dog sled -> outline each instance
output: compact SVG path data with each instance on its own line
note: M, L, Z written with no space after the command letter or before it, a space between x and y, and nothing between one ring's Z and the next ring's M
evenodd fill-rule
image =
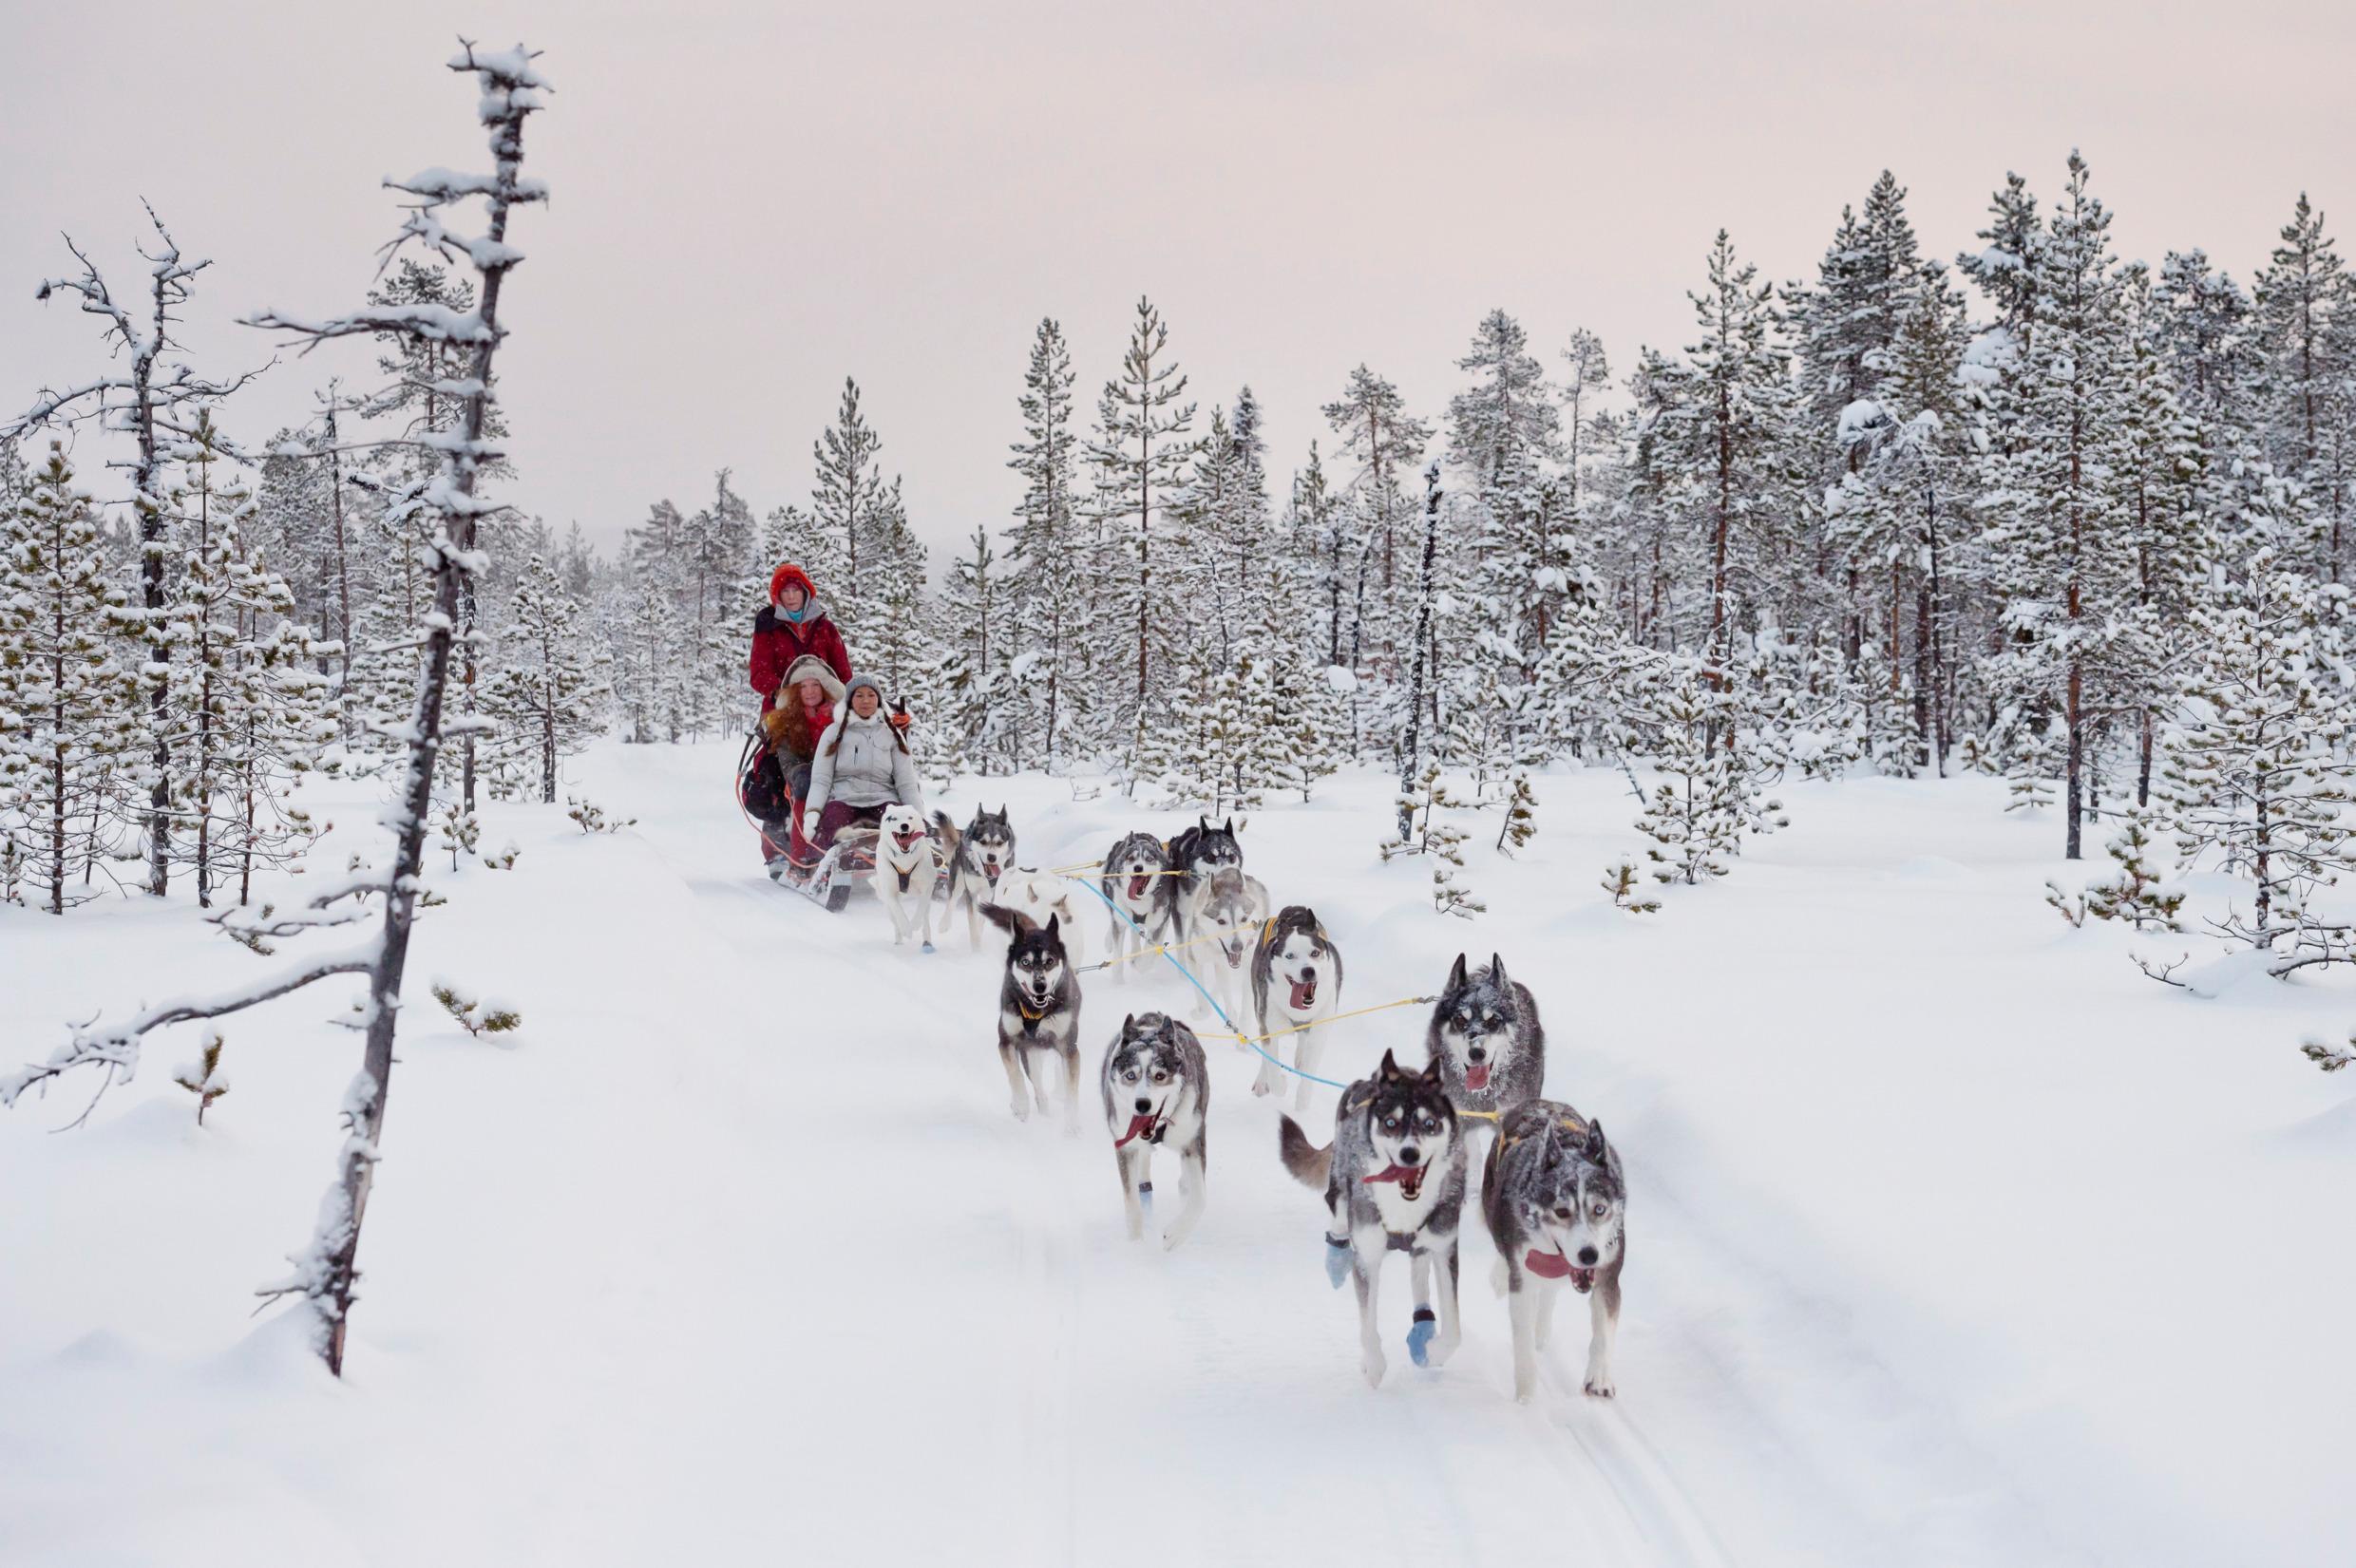
M770 858L771 878L780 886L837 914L847 906L854 887L874 876L880 829L874 825L848 824L837 833L833 842L809 870L797 874L790 857L790 845L801 834L804 800L791 789L757 727L750 736L737 771L736 793L740 809L760 833Z

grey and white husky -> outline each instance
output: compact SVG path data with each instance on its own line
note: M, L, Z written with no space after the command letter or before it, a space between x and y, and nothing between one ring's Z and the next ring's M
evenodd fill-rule
M1119 840L1103 860L1099 888L1115 912L1109 912L1111 926L1110 958L1115 981L1125 983L1130 965L1140 960L1146 947L1170 939L1177 917L1178 890L1166 845L1151 833L1132 832Z
M1164 1237L1166 1250L1185 1241L1198 1220L1206 1201L1207 1075L1202 1045L1186 1023L1157 1012L1129 1015L1108 1048L1100 1070L1105 1115L1122 1184L1128 1234L1131 1240L1141 1237L1146 1195L1150 1193L1150 1163L1155 1147L1168 1146L1178 1156L1182 1210Z
M1043 927L1022 913L985 902L980 915L1011 935L998 1016L998 1046L1012 1095L1011 1107L1017 1120L1029 1120L1034 1100L1039 1112L1049 1112L1048 1076L1058 1057L1063 1070L1067 1133L1075 1133L1078 1069L1077 1030L1081 997L1078 983L1061 939L1059 919L1052 916Z
M1236 867L1223 867L1208 873L1184 900L1188 939L1196 944L1188 954L1188 965L1202 979L1207 992L1229 1019L1240 1021L1244 1015L1242 1004L1251 962L1271 909L1266 888Z
M1326 1040L1321 1026L1339 1011L1343 974L1341 957L1313 909L1287 905L1265 929L1254 952L1250 971L1253 1000L1260 1033L1278 1037L1261 1042L1265 1055L1252 1091L1265 1097L1281 1087L1280 1059L1286 1045L1293 1046L1293 1064L1302 1075L1314 1073ZM1304 1114L1311 1085L1306 1076L1296 1078L1295 1115Z
M1454 1105L1475 1123L1489 1123L1543 1093L1545 1075L1545 1037L1536 1004L1528 988L1509 978L1500 957L1493 955L1490 965L1468 974L1466 955L1460 954L1435 1004L1426 1033L1430 1060L1439 1066Z
M1565 1284L1589 1296L1592 1329L1584 1386L1589 1396L1610 1397L1616 1392L1610 1357L1622 1301L1621 1279L1625 1255L1625 1189L1620 1158L1600 1126L1561 1103L1538 1099L1524 1104L1505 1117L1485 1166L1481 1208L1500 1257L1493 1277L1509 1302L1512 1329L1515 1394L1526 1403L1535 1390L1537 1352L1548 1343L1554 1301Z
M992 899L998 878L1015 863L1016 837L1003 805L994 814L978 806L973 820L961 833L942 811L935 810L933 820L946 863L947 914L953 916L961 901L967 910L971 946L978 951L981 940L979 908Z
M1290 1115L1280 1119L1280 1152L1286 1170L1306 1185L1323 1188L1328 1210L1327 1244L1337 1251L1346 1246L1359 1308L1362 1370L1370 1385L1378 1387L1386 1369L1377 1320L1378 1274L1388 1251L1408 1251L1416 1305L1408 1344L1417 1365L1442 1366L1461 1341L1458 1309L1458 1232L1466 1191L1467 1155L1458 1122L1435 1067L1407 1072L1388 1050L1374 1076L1349 1086L1338 1105L1333 1143L1316 1149ZM1439 1273L1437 1338L1432 1338L1434 1273Z

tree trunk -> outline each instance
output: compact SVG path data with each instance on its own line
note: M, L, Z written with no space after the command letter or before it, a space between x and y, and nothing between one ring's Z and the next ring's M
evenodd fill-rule
M1419 771L1420 725L1423 711L1434 568L1438 529L1441 494L1437 463L1426 469L1425 537L1423 545L1407 730L1401 754L1398 838L1404 843L1413 832L1413 800Z

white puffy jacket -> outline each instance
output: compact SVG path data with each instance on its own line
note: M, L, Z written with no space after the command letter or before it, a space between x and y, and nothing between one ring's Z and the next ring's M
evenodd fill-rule
M884 708L864 720L846 707L821 738L812 765L808 793L804 808L806 822L813 828L826 806L834 800L861 807L880 806L896 801L921 812L922 808L921 784L911 754L896 741Z

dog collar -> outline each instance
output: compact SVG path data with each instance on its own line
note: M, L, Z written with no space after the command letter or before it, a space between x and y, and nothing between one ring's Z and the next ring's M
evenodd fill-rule
M1025 1023L1026 1032L1032 1031L1036 1025L1046 1017L1050 1009L1044 1006L1035 1012L1018 995L1017 1000L1017 1010Z

